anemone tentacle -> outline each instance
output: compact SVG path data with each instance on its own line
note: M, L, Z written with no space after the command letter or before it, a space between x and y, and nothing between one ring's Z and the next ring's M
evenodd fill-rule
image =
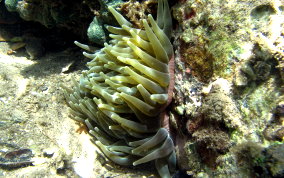
M83 122L88 127L90 134L95 138L95 143L108 158L118 164L123 165L137 165L151 161L155 161L156 167L161 177L170 177L174 170L176 165L174 145L168 131L160 126L159 115L171 97L167 91L172 90L170 71L172 66L168 64L173 55L173 48L169 40L171 29L171 18L168 4L166 0L158 0L158 8L157 20L156 22L150 14L147 19L142 19L143 29L137 29L126 19L112 7L108 8L121 27L106 26L112 39L109 43L105 43L103 48L96 52L92 47L80 43L76 41L75 44L90 53L84 52L83 55L93 60L87 63L89 69L84 71L78 83L73 80L74 85L71 90L64 87L64 94L70 109L73 119L79 122Z

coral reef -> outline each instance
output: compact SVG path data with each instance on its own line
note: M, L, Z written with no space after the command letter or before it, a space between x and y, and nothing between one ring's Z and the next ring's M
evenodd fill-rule
M238 166L241 171L247 171L247 175L255 176L259 177L263 177L267 176L272 177L280 177L283 175L284 171L283 167L284 163L283 152L284 146L283 148L283 143L281 144L277 143L270 146L266 148L264 148L259 144L252 142L246 142L235 147L232 151L235 153L237 161Z
M161 127L158 115L163 111L170 101L172 92L173 80L170 75L172 71L173 53L173 49L169 39L171 31L171 16L169 10L168 3L164 0L159 0L157 15L157 22L153 19L152 15L148 15L147 19L142 20L144 30L138 30L111 6L108 8L119 23L120 27L107 26L106 28L112 33L110 36L112 39L109 44L105 43L105 47L98 52L94 52L91 47L77 42L74 43L84 49L93 53L82 53L93 61L87 63L89 70L84 71L79 83L74 82L73 90L65 89L65 96L74 120L78 121L87 125L90 133L96 139L95 143L107 157L116 163L122 165L131 165L135 166L144 163L155 160L156 167L161 177L169 177L174 173L176 165L176 157L173 142L167 130Z
M284 144L282 143L280 144L275 144L270 146L264 150L264 154L266 158L265 161L266 164L264 164L269 171L272 176L275 177L279 177L283 176L284 172L284 158L283 154L284 150Z
M76 38L86 39L87 36L86 33L81 33L86 31L91 21L93 16L90 9L98 9L99 5L97 1L93 2L89 1L84 3L83 1L49 0L45 1L29 0L30 1L24 0L7 0L2 2L11 13L11 14L19 16L26 21L38 22L48 28L59 29L71 32L76 36L79 36ZM11 23L13 19L9 18L6 18L7 23Z
M31 1L5 0L5 5L9 11L14 12L18 12L21 17L25 20L31 21L36 21L41 23L47 27L52 27L56 25L57 24L62 23L66 20L68 20L68 16L70 16L72 12L67 10L67 6L66 9L63 4L60 4L60 2L56 3L53 1L49 1L49 3L45 3L43 2L39 3L35 1Z
M234 130L244 133L247 133L246 128L243 124L241 119L241 115L238 111L237 107L233 100L231 96L231 87L228 81L224 79L218 79L211 84L209 91L206 95L201 102L204 104L200 107L197 111L194 117L188 120L186 126L188 132L194 140L196 149L198 154L202 155L201 158L209 167L214 167L217 157L221 154L225 154L234 143L234 141L230 139L230 133Z
M212 127L205 127L198 129L195 133L194 131L193 138L195 139L199 149L202 150L212 150L213 152L219 152L223 153L229 149L231 145L230 141L229 136L226 132ZM211 155L210 154L210 158L209 155L203 155L203 160L204 158L209 159L214 159L214 154Z
M241 115L238 111L238 109L231 96L230 97L231 92L231 88L230 83L226 80L221 78L215 81L211 84L211 88L209 93L204 97L203 104L199 113L203 115L204 118L206 123L210 123L214 125L214 123L216 123L220 125L222 123L228 128L233 129L237 129L245 131L246 129L242 128L243 124L241 120Z
M64 0L57 1L57 0L40 1L32 0L28 1L24 0L23 1L13 0L6 0L5 3L6 8L11 12L15 12L19 14L22 19L29 21L35 21L40 23L46 27L51 28L55 27L60 28L67 29L70 31L74 31L74 34L80 34L85 37L85 33L82 34L82 31L88 30L87 36L90 41L99 45L103 45L104 42L106 42L106 30L103 26L104 23L113 24L113 18L109 13L107 9L108 6L116 7L124 1L120 0L105 1L103 0L94 1L90 0L84 1L72 1L72 2ZM93 14L95 16L92 21Z
M18 0L5 0L5 5L7 9L7 10L12 11L16 11Z
M233 150L242 144L253 143L261 147L261 152L269 148L277 142L283 142L283 113L281 109L283 104L283 26L283 4L280 0L248 1L218 1L212 0L206 1L189 1L183 0L173 6L173 16L177 21L178 25L174 31L175 35L174 46L176 50L176 66L175 70L176 76L173 112L176 116L180 133L186 136L185 153L188 160L184 163L188 166L182 166L193 176L203 175L224 177L241 175L243 177L254 175L271 176L269 161L264 161L262 165L264 172L260 174L251 166L251 161L257 159L257 155L252 155L250 160L245 160L240 164Z
M276 108L274 113L272 122L265 128L264 132L264 136L267 140L274 141L282 141L284 138L284 103L282 102L280 102L278 106Z
M20 17L19 19L18 14L9 12L5 6L4 0L2 3L0 0L0 24L13 24L20 20Z
M180 35L182 45L180 50L181 56L183 59L189 66L193 72L193 74L201 80L207 82L212 77L216 76L229 78L234 71L235 64L248 55L246 51L250 50L250 40L258 33L266 34L266 31L271 28L267 26L275 25L275 30L282 29L277 27L281 22L280 18L277 23L276 21L277 17L274 15L281 15L281 10L278 9L279 3L268 1L262 2L250 0L251 6L246 6L246 2L238 2L240 3L225 1L219 2L212 0L207 2L193 1L187 1L179 3L173 7L173 17L179 22L182 33ZM281 43L278 38L277 47L273 50L275 55L281 56ZM271 22L270 19L272 15L276 22Z
M106 40L106 36L105 31L104 31L102 22L96 17L95 16L93 20L90 24L87 30L87 35L89 40L101 45L103 45Z
M121 0L106 1L102 0L98 0L100 6L99 10L97 10L94 12L95 16L92 21L89 25L87 32L88 39L92 42L100 45L103 46L104 42L106 42L108 38L107 35L108 33L104 26L105 22L107 24L114 24L114 21L111 14L109 13L108 8L109 6L116 7L121 4L122 4L123 1Z
M122 14L129 18L130 22L138 28L141 28L142 26L141 20L147 18L145 17L149 14L156 14L156 12L153 12L153 9L156 9L151 7L156 6L156 1L152 0L148 0L140 2L139 1L131 0L127 2L122 4L120 10Z

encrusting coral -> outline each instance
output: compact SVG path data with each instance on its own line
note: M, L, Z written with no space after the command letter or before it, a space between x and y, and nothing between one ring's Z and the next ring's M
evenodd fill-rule
M111 6L108 10L113 14L120 26L121 27L106 26L112 39L109 44L105 43L103 48L99 52L94 52L90 46L75 42L76 45L92 53L83 52L83 55L93 60L87 63L89 69L84 71L80 79L79 83L73 80L74 85L72 89L65 88L64 93L73 119L87 125L90 134L95 137L95 143L106 156L115 163L122 165L132 165L134 166L154 160L157 169L161 177L169 177L175 171L176 165L176 158L173 141L170 137L167 129L162 128L158 116L165 108L171 98L173 83L170 74L172 69L173 55L173 48L169 39L171 32L171 17L167 1L165 0L158 0L158 7L157 22L153 19L152 14L142 21L144 29L137 29Z

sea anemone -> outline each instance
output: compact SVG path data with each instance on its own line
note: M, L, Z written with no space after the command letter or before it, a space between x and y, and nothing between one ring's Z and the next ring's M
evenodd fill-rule
M173 82L170 76L171 66L168 61L173 60L173 48L169 39L171 32L171 17L169 8L166 0L158 0L158 7L157 22L153 19L152 15L148 15L147 19L142 20L143 25L143 29L137 29L111 6L109 10L113 15L121 27L106 26L112 40L104 44L104 48L97 52L92 51L90 46L75 42L76 45L91 53L84 52L83 55L93 60L87 63L88 70L83 71L79 83L73 80L74 86L70 89L64 87L64 93L73 119L84 124L88 127L90 133L95 139L95 143L107 158L120 165L137 165L151 161L155 161L156 167L161 177L169 177L175 171L176 165L176 158L173 141L169 135L168 130L161 127L160 121L158 116L165 108L171 98Z

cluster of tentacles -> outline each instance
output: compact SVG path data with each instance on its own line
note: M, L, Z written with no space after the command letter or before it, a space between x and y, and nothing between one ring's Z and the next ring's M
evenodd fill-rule
M84 71L80 79L79 83L73 80L74 85L72 89L64 88L64 93L73 119L87 125L90 134L95 137L95 143L105 155L107 157L114 162L121 165L137 165L151 161L155 161L156 167L161 177L169 177L175 171L176 165L176 158L173 142L169 135L168 131L160 126L160 122L158 116L167 103L169 98L168 91L170 87L169 61L173 54L173 49L169 39L171 31L171 18L167 1L165 0L159 0L158 7L157 21L150 15L142 21L144 29L137 29L112 7L108 7L121 27L106 26L107 30L111 33L109 44L105 43L103 48L97 52L92 51L89 46L76 42L75 44L91 53L82 53L87 57L92 59L87 65L89 69Z

